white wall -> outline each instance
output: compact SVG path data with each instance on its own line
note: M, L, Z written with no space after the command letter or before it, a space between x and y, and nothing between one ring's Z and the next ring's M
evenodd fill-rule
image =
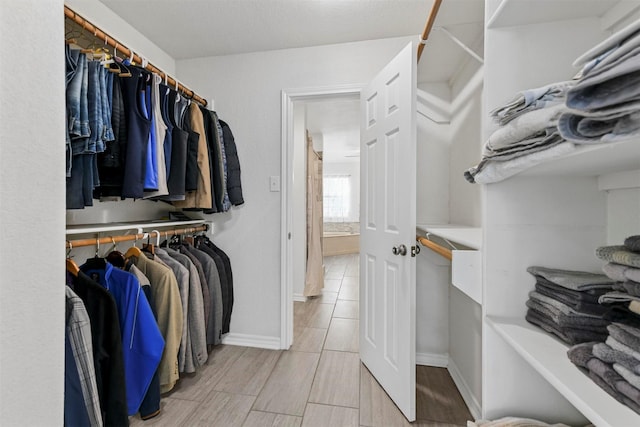
M280 337L280 290L281 286L280 253L281 194L269 192L268 176L280 174L281 148L281 93L283 89L306 88L350 84L364 84L413 38L399 38L299 49L292 49L177 61L177 71L182 80L197 91L214 95L217 110L234 132L242 169L242 183L246 203L221 226L219 222L227 218L217 215L213 216L218 232L215 240L228 252L234 266L235 303L231 326L231 332L271 338Z
M350 203L350 214L345 222L359 222L360 186L360 166L359 159L352 161L339 161L334 162L327 159L323 160L323 176L336 175L349 175L351 180Z
M426 83L418 85L417 113L417 175L416 220L418 224L445 224L449 222L449 157L451 140L450 131L450 87L444 83Z
M293 167L293 179L292 198L293 220L292 228L293 240L293 288L294 298L302 300L304 292L306 273L307 237L306 239L307 227L307 221L306 194L307 190L306 167L306 108L304 104L298 102L294 104L293 119L294 132Z
M0 379L0 426L63 425L65 274L62 261L64 257L65 160L64 101L64 53L63 0L38 0L4 1L0 5L0 95L3 101L0 106L0 232L3 242L0 252Z

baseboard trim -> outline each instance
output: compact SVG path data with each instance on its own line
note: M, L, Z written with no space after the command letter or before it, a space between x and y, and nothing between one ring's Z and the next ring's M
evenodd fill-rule
M448 370L455 384L462 396L468 408L475 420L481 419L482 412L481 407L453 360L449 356L448 365Z
M446 368L448 365L449 358L448 354L443 354L421 353L416 353L416 365L426 366L441 367Z
M251 347L276 350L280 349L280 338L278 337L260 336L256 335L233 333L229 333L222 337L222 344L240 346Z
M293 301L296 302L306 302L307 299L303 294L295 293L293 295Z

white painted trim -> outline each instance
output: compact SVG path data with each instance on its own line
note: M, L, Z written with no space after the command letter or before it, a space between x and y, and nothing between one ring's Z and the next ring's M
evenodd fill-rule
M288 237L292 230L292 220L293 204L291 194L292 189L294 132L293 131L293 101L308 100L316 98L328 98L334 96L359 95L364 86L356 84L309 88L285 89L281 91L281 134L282 138L281 149L281 279L281 335L279 341L279 348L288 349L293 341L293 303L294 299L293 286L293 261L292 240Z
M607 174L598 177L598 186L599 190L612 190L632 188L640 188L640 170L636 170L634 171L626 171Z
M448 370L455 384L462 396L471 414L475 420L481 419L482 411L481 406L464 379L454 361L449 356L448 365Z
M307 300L307 296L306 298L303 294L295 293L293 295L293 301L296 302L306 302Z
M226 345L230 345L259 348L277 350L281 349L280 344L282 340L278 337L262 336L256 335L233 333L228 333L222 337L222 344Z
M439 367L444 368L448 367L449 358L448 354L419 353L418 353L416 353L416 365L426 366Z

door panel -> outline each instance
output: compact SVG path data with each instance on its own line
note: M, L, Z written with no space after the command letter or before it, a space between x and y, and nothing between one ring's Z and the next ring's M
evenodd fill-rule
M373 79L361 95L361 205L364 209L361 215L360 298L361 303L360 330L360 358L410 422L415 420L415 258L411 258L411 245L415 244L416 174L416 70L415 45L411 42ZM401 255L400 245L404 245L406 252Z

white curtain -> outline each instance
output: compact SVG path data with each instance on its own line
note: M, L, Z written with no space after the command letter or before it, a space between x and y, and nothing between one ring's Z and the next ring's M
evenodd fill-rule
M323 177L323 214L325 222L346 222L350 218L351 212L351 175L328 175Z

